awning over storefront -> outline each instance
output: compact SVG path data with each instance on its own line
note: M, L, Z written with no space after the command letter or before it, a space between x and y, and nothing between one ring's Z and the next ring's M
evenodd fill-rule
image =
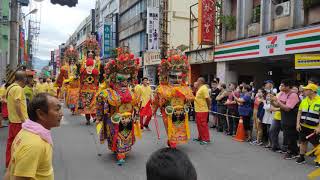
M286 32L268 35L260 37L237 41L216 46L214 51L214 61L217 62L235 60L247 59L273 56L291 54L310 52L314 52L319 51L320 47L320 25L316 25L318 26L313 26Z

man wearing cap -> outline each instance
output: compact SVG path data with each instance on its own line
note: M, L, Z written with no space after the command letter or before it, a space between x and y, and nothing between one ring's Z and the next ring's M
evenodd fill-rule
M263 83L265 83L265 91L269 93L272 93L277 94L277 89L274 88L274 82L271 80L267 80Z
M308 84L311 84L309 83L314 84L318 86L317 93L320 97L320 92L319 81L315 78L311 78L308 80Z
M302 88L304 89L304 94L306 97L300 104L298 113L297 118L297 131L299 132L300 148L300 155L298 159L296 161L298 164L302 164L306 162L304 156L307 150L307 146L309 141L314 147L317 147L319 143L319 136L315 134L314 135L315 130L319 127L320 111L320 96L317 95L317 92L318 86L310 83L306 87ZM320 167L320 165L317 161L315 166Z

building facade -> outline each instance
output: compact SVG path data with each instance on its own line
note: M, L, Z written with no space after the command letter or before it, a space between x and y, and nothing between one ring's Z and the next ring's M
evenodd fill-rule
M108 58L112 58L113 55L112 52L119 44L118 28L119 22L119 0L99 0L97 6L96 10L97 14L99 14L96 24L97 35L99 42L101 45L101 58L107 60Z
M281 79L288 78L304 82L312 76L319 76L320 72L317 68L317 61L316 57L320 58L318 55L320 51L320 25L320 5L319 1L289 0L248 0L244 1L234 0L224 0L222 3L222 16L224 20L220 22L222 26L219 38L221 43L217 43L213 49L214 53L209 59L205 59L207 66L215 72L215 76L220 78L222 82L244 82L248 83L252 81L259 85L261 85L265 79L270 79L279 84ZM202 69L193 68L191 74L204 75ZM297 58L303 58L299 62L303 62L308 65L298 67ZM189 52L190 57L200 53L200 51ZM190 59L201 65L198 59ZM312 61L311 54L316 59ZM303 54L308 54L308 56L303 56Z
M9 47L9 0L0 0L0 80L5 79L6 67L7 63L8 65Z
M159 41L159 47L157 50L153 50L148 47L149 43L147 43L147 49L144 53L144 76L149 77L153 83L157 83L158 79L157 68L160 63L161 58L164 58L167 50L175 48L186 49L186 51L189 46L189 27L190 15L189 10L191 5L198 1L196 0L178 0L180 1L172 0L163 0L159 1L149 0L147 2L147 9L154 8L158 8L157 12L159 13ZM151 21L149 19L149 12L147 15L147 21ZM150 37L148 40L150 41Z
M146 46L146 20L147 0L120 0L119 17L119 40L120 46L125 46L129 47L132 52L138 57L142 57L143 53L147 47Z
M90 15L85 18L80 24L76 30L75 32L76 36L76 44L75 48L77 49L80 54L79 58L81 59L84 56L83 51L83 43L84 43L86 39L90 37L92 33L92 13L90 13Z

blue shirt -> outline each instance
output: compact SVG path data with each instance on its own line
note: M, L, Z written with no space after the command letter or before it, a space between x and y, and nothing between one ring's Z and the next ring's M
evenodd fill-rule
M241 94L240 98L244 100L245 102L238 106L238 111L240 116L248 116L250 115L252 110L251 103L251 96L250 96L247 94Z

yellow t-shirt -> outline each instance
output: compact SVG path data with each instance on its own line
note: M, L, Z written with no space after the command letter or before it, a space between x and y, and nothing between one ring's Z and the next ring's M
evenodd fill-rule
M7 104L9 115L9 119L10 123L21 123L28 119L27 108L26 99L24 91L24 89L16 83L12 83L7 89L8 98L7 99ZM17 113L15 105L17 101L19 102L22 114L23 117L19 117Z
M54 180L54 175L52 163L52 146L41 138L40 136L30 132L22 129L18 134L15 139L12 145L11 152L12 155L11 160L9 167L10 173L10 177L13 178L13 176L24 177L29 177L33 180Z
M51 83L47 85L48 89L48 93L53 96L56 96L57 94L57 88L53 86L55 85L52 83Z
M209 90L206 85L202 85L197 92L196 95L194 103L195 108L195 112L208 112L209 110L208 108L206 99L209 98Z
M273 119L274 118L276 120L281 120L281 112L279 111L275 111Z
M281 112L279 111L275 111L274 114L273 118L276 120L281 120ZM280 93L278 93L277 96L278 99L279 97Z
M3 86L1 86L0 89L0 100L5 100L6 90L7 89Z
M141 96L141 107L145 107L145 106L151 98L152 96L152 90L150 86L146 86L142 85L140 86Z
M46 83L37 83L36 88L36 94L43 93L47 93L48 91L48 84Z

